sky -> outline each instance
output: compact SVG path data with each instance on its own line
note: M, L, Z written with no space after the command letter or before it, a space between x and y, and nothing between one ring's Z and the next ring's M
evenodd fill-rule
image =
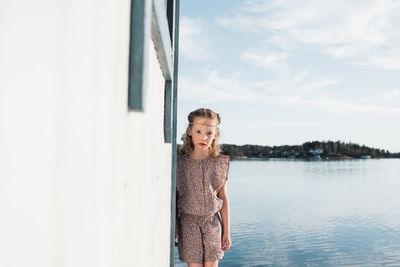
M324 1L310 0L263 0L206 0L200 1L180 0L180 19L178 99L178 143L187 126L187 114L200 107L210 108L221 115L220 143L242 145L246 144L263 145L293 145L316 140L323 141L328 140L350 142L400 153L400 37L400 1L396 0L328 0Z

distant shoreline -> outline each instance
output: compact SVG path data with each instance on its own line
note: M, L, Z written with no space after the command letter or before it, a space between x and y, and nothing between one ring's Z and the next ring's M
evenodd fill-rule
M367 159L356 158L352 158L340 159L337 158L333 159L328 159L320 158L322 159L302 158L255 158L240 158L231 157L231 160L236 161L275 161L273 160L280 161L339 161L358 160L362 161ZM400 157L393 157L389 158L369 158L372 160L393 159L400 159Z
M222 153L231 157L231 159L243 160L254 159L291 159L314 160L337 160L360 159L373 159L396 158L400 158L400 153L392 153L387 150L360 145L353 143L347 143L339 141L312 141L297 145L266 146L254 145L243 145L223 144L221 145Z

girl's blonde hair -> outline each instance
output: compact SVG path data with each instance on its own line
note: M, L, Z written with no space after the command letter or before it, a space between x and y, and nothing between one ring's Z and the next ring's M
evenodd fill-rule
M221 121L219 114L212 111L212 110L204 108L200 108L196 110L191 112L188 116L188 119L190 130L193 126L194 120L197 118L215 119L217 121L217 125L219 125ZM186 130L181 139L183 142L183 144L181 148L181 152L189 156L194 149L194 145L192 139L192 137L187 134L187 130ZM209 148L209 151L212 157L217 157L221 151L220 146L218 142L219 138L219 129L220 128L216 127L216 135L214 140Z

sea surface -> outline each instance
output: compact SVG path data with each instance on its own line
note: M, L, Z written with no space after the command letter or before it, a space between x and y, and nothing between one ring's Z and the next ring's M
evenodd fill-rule
M232 246L220 262L219 267L254 266L400 266L400 159L369 159L363 160L320 161L286 160L264 160L231 161L229 173L228 190L231 212L231 228ZM187 266L178 260L178 253L176 248L175 253L175 266Z

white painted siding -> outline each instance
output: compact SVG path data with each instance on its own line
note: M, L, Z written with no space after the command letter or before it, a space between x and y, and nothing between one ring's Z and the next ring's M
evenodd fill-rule
M169 266L170 228L171 144L165 144L163 135L164 81L152 42L150 40L146 108L144 113L128 111L128 78L130 1L86 0L55 1L51 0L23 1L0 0L0 260L0 266L106 267Z

